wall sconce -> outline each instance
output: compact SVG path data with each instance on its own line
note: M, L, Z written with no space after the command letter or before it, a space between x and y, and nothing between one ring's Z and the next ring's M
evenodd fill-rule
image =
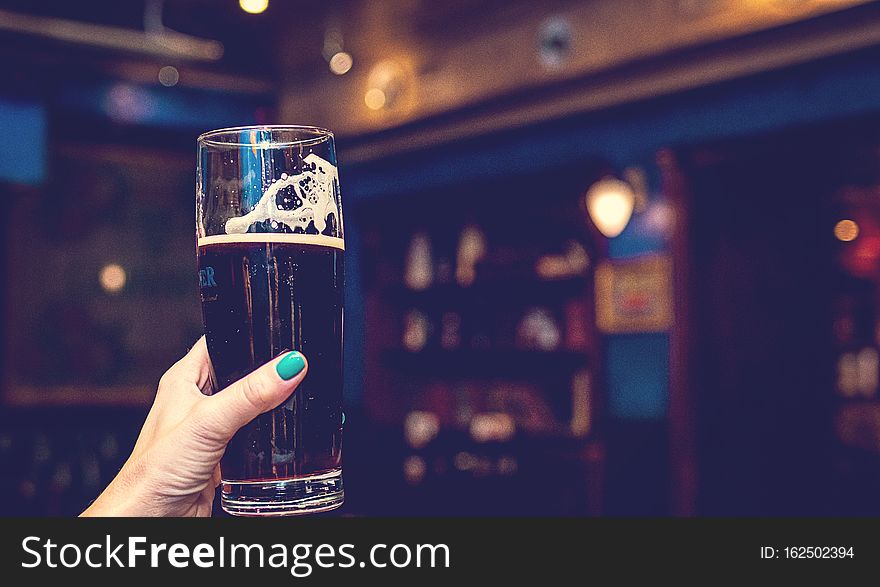
M614 238L622 232L628 223L632 215L636 199L635 192L629 183L610 177L599 180L588 189L585 198L587 210L591 219L599 231L607 238Z

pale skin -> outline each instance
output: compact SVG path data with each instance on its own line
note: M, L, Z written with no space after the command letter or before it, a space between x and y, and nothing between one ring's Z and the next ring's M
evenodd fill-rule
M156 397L130 456L118 474L82 516L187 517L210 517L216 488L220 482L219 463L227 444L237 430L259 415L276 407L289 397L306 375L308 366L288 381L283 380L275 369L281 355L217 394L209 395L211 388L209 380L210 361L203 336L188 353L168 370L160 380Z

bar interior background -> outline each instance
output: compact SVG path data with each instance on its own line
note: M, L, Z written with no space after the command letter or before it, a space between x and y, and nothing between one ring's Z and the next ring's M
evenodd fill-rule
M0 362L0 514L65 516L80 513L116 472L132 446L162 372L201 334L192 224L195 136L208 129L247 124L294 123L326 126L337 133L347 238L345 515L673 515L878 515L880 486L880 2L853 0L338 1L224 0L2 0L0 4L0 148L2 355Z

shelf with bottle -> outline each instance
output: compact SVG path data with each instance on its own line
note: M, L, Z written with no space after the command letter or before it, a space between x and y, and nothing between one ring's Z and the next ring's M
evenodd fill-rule
M464 434L442 430L434 440L421 448L409 448L397 461L397 476L407 488L407 502L419 504L418 510L441 514L446 510L460 514L465 511L477 515L597 515L601 510L601 489L605 445L599 440L555 438L521 438L507 443L475 443ZM546 486L547 473L552 471L552 487Z
M530 485L538 481L548 469L559 473L553 479L574 492L571 497L586 511L599 511L600 491L597 486L590 490L585 488L599 483L605 450L602 440L594 436L574 433L564 425L555 430L528 430L516 426L512 418L502 413L475 414L469 426L444 425L432 412L412 412L405 418L403 433L406 450L399 458L400 475L408 487L441 492L446 488L468 491L477 489L483 484L501 483L506 493L529 492Z
M873 279L842 272L835 281L836 290L832 302L832 330L836 364L835 392L840 401L861 401L877 397L880 387L880 320L877 310L878 285Z
M404 403L403 422L409 444L415 448L431 439L442 431L466 436L478 444L490 442L508 443L517 439L539 439L584 438L594 432L592 390L592 377L588 370L584 368L566 372L556 371L526 378L514 378L508 373L492 376L469 374L460 378L439 379L435 376L402 378L398 382L397 400Z
M471 297L502 295L506 297L542 297L549 294L568 296L583 293L589 286L588 278L591 260L587 250L578 238L569 236L539 243L492 244L488 242L480 227L471 224L464 227L459 236L455 251L435 251L433 241L426 232L418 232L412 235L406 250L401 281L388 282L388 294L398 298L428 301L435 299L447 300L451 295L459 301Z
M866 345L859 348L841 351L837 358L835 391L838 397L843 400L859 402L876 400L880 384L880 354L874 345Z
M582 352L566 350L488 349L479 350L461 349L448 350L436 348L417 351L413 352L405 349L392 349L385 352L383 358L386 367L402 373L427 377L441 377L446 378L476 376L486 377L491 376L528 377L557 373L571 374L575 370L586 368L589 362L587 355Z
M464 421L449 421L444 414L426 410L413 410L406 415L403 425L404 440L410 452L422 453L426 452L451 454L463 450L475 453L544 454L548 451L556 451L576 453L582 449L584 439L589 438L591 430L583 422L533 418L522 414L513 414L502 411L485 411L472 414Z
M573 366L582 366L597 344L591 330L592 319L586 298L572 298L561 304L528 304L511 306L503 300L487 300L483 303L457 307L443 306L439 307L411 306L395 322L399 330L398 343L385 346L383 359L389 367L406 369L428 367L432 364L483 365L482 371L499 370L500 366L512 364L526 371L547 367L568 369Z
M858 448L880 455L880 400L867 400L847 402L838 408L835 419L835 431L837 437L843 445Z
M389 299L410 305L424 307L455 307L470 306L486 301L502 301L507 304L517 304L542 302L547 303L563 302L568 299L584 296L590 285L587 275L566 276L550 280L543 280L531 275L527 274L523 276L512 276L480 279L468 285L461 285L455 282L449 282L434 284L423 289L414 290L401 284L392 284L387 287L386 292Z

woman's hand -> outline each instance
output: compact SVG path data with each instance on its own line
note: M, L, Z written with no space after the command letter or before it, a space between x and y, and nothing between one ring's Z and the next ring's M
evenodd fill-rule
M220 482L219 462L229 441L237 430L261 413L271 410L287 399L307 374L307 364L303 355L295 351L283 354L215 395L208 396L210 364L206 343L203 336L187 355L170 368L161 378L156 397L131 455L114 480L82 515L87 516L210 516L216 487Z

